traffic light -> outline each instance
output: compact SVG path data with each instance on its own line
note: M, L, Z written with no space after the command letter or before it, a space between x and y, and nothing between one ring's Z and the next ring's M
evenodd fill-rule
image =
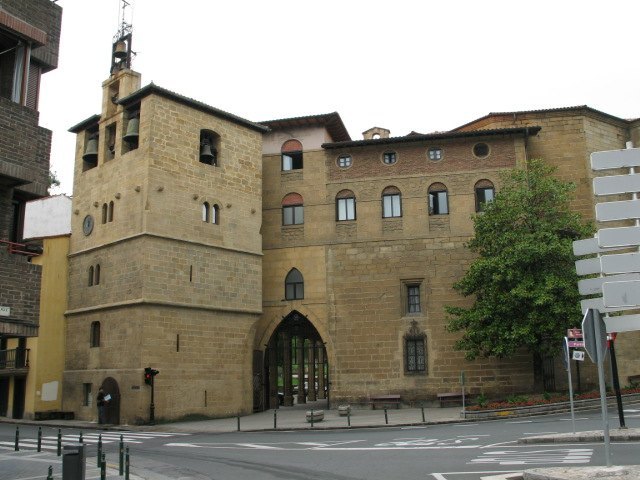
M150 367L146 367L144 373L144 378L145 384L150 385L154 384L153 383L153 377L155 377L159 372L159 371Z
M151 367L146 367L145 370L144 374L144 378L145 384L150 385L152 384L152 373L151 373L153 369L149 368Z

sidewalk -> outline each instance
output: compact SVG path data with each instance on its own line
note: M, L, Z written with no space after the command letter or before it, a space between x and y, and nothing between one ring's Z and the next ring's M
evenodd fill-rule
M319 401L275 410L275 423L277 430L293 430L308 429L321 430L355 428L380 428L398 426L412 426L454 423L465 421L460 407L440 408L402 408L383 410L374 410L364 407L352 409L350 417L340 416L337 409L328 410L323 408L327 402ZM112 426L74 420L37 421L2 419L5 423L28 424L43 426L57 426L63 428L147 431L186 433L225 433L238 431L238 417L170 423L151 426ZM53 466L54 478L61 479L61 458L53 454L30 451L14 452L0 449L0 479L26 480L30 478L45 478L49 464ZM522 478L526 480L579 480L613 475L620 480L640 479L640 466L604 468L600 466L588 467L531 469L525 472ZM594 431L520 438L520 443L566 443L602 441L602 431ZM274 410L239 417L240 430L244 432L274 430ZM173 478L166 469L163 474L136 463L132 460L130 479L138 480L164 480ZM631 428L625 430L611 429L611 441L640 441L640 428ZM94 456L87 458L87 479L99 477ZM311 411L323 411L324 417L322 421L314 423L313 427L306 421L306 412ZM118 476L117 465L108 464L108 478L125 478Z

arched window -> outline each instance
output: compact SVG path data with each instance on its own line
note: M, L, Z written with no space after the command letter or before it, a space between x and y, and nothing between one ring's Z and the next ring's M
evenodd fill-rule
M285 281L285 300L298 300L304 298L304 282L303 277L299 270L293 267L287 275Z
M94 285L99 285L100 283L100 275L101 271L100 266L98 263L95 267L94 280Z
M400 190L394 186L390 186L385 188L382 194L382 213L383 218L402 217L401 196Z
M448 194L446 186L441 183L434 183L428 188L429 208L429 215L445 215L449 213L448 204Z
M99 321L95 321L91 323L90 336L90 347L99 347L100 345L100 323Z
M102 206L102 224L103 224L107 223L108 207L106 203L105 202Z
M282 225L294 225L303 224L304 222L303 197L297 193L290 193L284 197L282 201Z
M113 221L114 213L114 202L112 201L110 201L108 208L108 222L112 222Z
M220 207L216 204L215 203L212 207L211 212L211 223L214 224L219 224L220 222Z
M281 157L282 171L289 171L303 168L303 159L302 144L297 140L288 140L281 146Z
M209 222L210 214L210 210L209 203L205 201L202 205L202 221L207 223Z
M474 187L475 193L476 212L480 212L484 209L485 205L493 200L495 196L495 189L493 183L488 180L484 179L477 182Z
M94 284L94 267L92 266L90 266L88 272L88 286L93 286Z
M350 190L341 190L336 196L336 217L337 221L342 221L355 220L356 216L356 208L355 197L354 193Z

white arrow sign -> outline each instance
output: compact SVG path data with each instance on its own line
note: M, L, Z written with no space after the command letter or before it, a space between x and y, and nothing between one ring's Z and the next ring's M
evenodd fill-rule
M636 280L632 280L630 281L617 281L607 282L602 285L603 296L603 300L606 307L633 307L640 306L640 281ZM614 276L608 278L619 277L621 276Z
M630 331L640 330L640 315L627 315L612 317L604 317L607 333Z
M640 253L627 253L625 254L605 255L600 257L601 271L604 274L614 274L625 273L640 272Z
M640 192L640 175L630 174L632 175L623 175L599 177L593 178L593 189L595 195L608 195Z
M596 204L596 221L610 221L630 219L636 219L640 218L640 200L627 200L625 201L620 201L601 203Z
M591 168L596 171L610 169L626 167L635 167L640 166L640 149L633 148L635 149L628 149L597 152L593 152L590 157L591 161Z
M640 245L640 226L632 226L630 227L622 227L599 229L597 238L600 248L621 247Z
M588 259L579 260L575 262L576 270L577 274L581 276L586 275L592 274L601 273L601 269L600 258L590 258Z
M591 298L580 301L581 305L581 310L583 314L589 309L596 309L603 313L616 312L622 311L626 309L625 307L605 307L604 302L602 297L595 298Z
M640 274L636 273L630 273L632 274L611 275L613 276L602 277L580 280L578 282L578 287L580 295L588 295L601 293L604 282L612 282L616 283L625 281L640 280ZM607 304L606 297L604 301L605 306L623 306L621 305L611 305Z
M572 242L574 256L580 256L599 253L604 253L609 252L617 248L603 248L599 245L599 241L598 237L593 237L593 238L578 240Z

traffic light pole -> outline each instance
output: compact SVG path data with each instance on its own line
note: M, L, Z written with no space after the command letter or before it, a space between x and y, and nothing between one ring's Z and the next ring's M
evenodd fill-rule
M149 424L151 425L155 425L155 415L154 394L154 385L155 375L151 375L151 400L150 407Z

